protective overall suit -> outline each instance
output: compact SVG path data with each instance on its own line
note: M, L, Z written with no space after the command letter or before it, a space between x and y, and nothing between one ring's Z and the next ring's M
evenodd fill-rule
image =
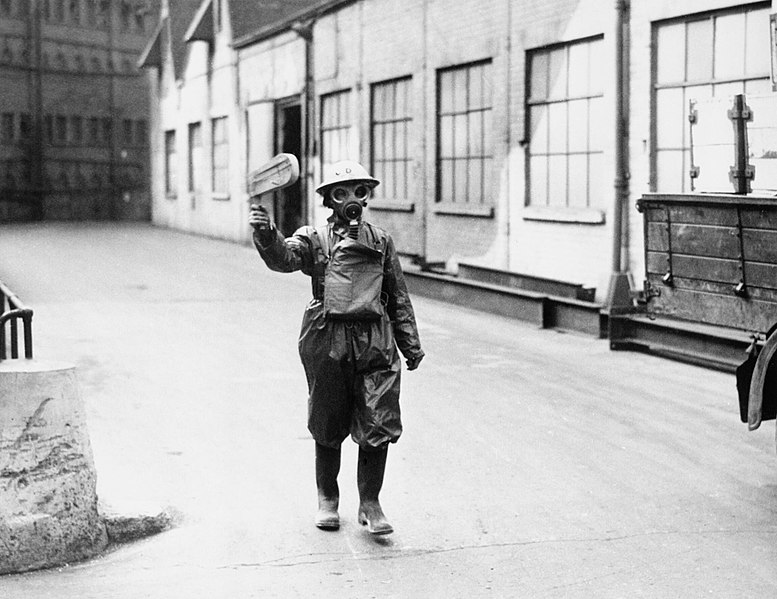
M385 231L361 219L362 208L377 182L356 162L342 162L333 166L333 172L317 189L334 213L323 228L302 227L286 240L272 225L261 227L253 219L255 246L270 269L281 272L301 271L311 277L313 297L305 309L299 341L299 351L308 382L308 427L316 443L316 466L319 506L316 523L320 529L339 528L337 477L340 463L340 445L349 434L359 446L358 482L361 500L359 519L374 535L393 532L377 501L382 482L388 444L396 442L402 431L399 402L401 365L397 346L407 360L409 369L415 369L423 356L412 306L391 236ZM266 216L260 224L268 224Z

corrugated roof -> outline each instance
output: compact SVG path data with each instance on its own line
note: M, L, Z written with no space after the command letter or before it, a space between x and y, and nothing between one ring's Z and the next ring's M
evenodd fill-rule
M228 0L231 20L233 45L238 47L252 42L277 32L298 18L302 18L325 11L339 5L348 3L355 0Z

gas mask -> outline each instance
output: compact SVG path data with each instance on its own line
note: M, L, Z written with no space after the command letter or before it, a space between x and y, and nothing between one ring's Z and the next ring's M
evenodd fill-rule
M358 233L358 226L361 219L364 207L371 194L371 190L369 186L362 183L354 184L340 184L333 187L329 192L330 204L338 218L348 224L349 228L349 236L355 239Z

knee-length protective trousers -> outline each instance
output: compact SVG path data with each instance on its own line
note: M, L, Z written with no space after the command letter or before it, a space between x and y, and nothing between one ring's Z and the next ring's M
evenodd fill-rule
M305 310L299 341L299 352L306 374L309 389L308 410L308 428L316 442L327 447L338 447L349 434L360 447L367 450L385 447L387 443L396 442L402 431L399 402L401 363L389 318L385 314L381 320L342 321L325 319L320 301L314 299Z

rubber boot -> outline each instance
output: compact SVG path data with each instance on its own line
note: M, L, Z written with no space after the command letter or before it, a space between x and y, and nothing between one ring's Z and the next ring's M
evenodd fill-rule
M318 509L315 520L315 525L321 530L337 530L341 526L338 512L339 502L339 490L337 479L340 470L341 452L339 447L335 449L316 444L315 454L316 472L316 479L318 494Z
M377 451L368 451L360 448L358 456L357 479L360 501L358 518L361 525L366 525L369 532L374 535L385 535L393 532L393 528L386 518L379 502L379 495L383 482L387 456L387 447Z

